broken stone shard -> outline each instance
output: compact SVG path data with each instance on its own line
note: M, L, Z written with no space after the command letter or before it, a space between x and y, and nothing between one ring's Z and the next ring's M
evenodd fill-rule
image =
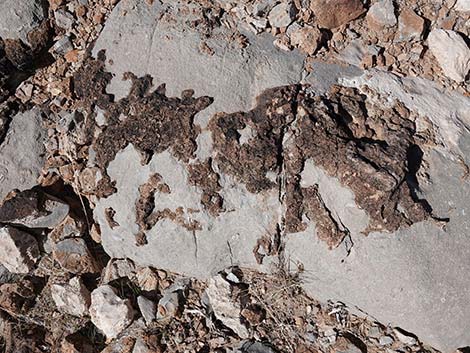
M94 257L90 252L85 242L82 238L71 238L63 240L53 245L53 258L59 263L61 267L70 272L75 274L90 273L95 273L99 271L99 268Z
M411 8L405 8L401 10L398 21L398 29L397 36L394 40L398 41L417 40L421 39L422 34L424 29L424 19L415 13Z
M394 27L397 23L397 19L395 15L395 11L394 6L392 0L381 0L374 3L369 9L366 16L369 25L377 31L379 31L384 28Z
M464 81L470 69L470 49L463 38L456 32L450 30L438 29L434 29L429 33L428 42L430 50L437 60L445 75L453 80L460 82Z
M105 334L108 339L116 338L120 333L132 323L133 319L133 310L129 300L127 299L121 299L117 294L117 290L108 285L104 285L95 289L91 294L91 299L90 314L92 323Z
M69 205L56 198L46 194L41 191L32 189L21 192L15 192L9 195L8 197L0 207L0 222L5 223L24 226L28 228L54 228L60 224L69 213Z
M44 163L44 143L45 132L42 127L41 114L40 109L34 108L34 109L18 114L12 118L8 132L0 146L0 204L10 191L16 189L23 190L30 189L36 185L39 176Z
M366 11L361 0L313 0L309 5L314 13L316 22L320 28L332 29L345 24L359 17Z
M153 301L143 296L139 296L137 299L138 306L143 318L144 318L145 322L148 324L155 320L156 316L157 308L157 304Z
M91 302L90 293L84 285L79 277L73 277L68 283L62 284L51 284L51 295L59 311L75 316L81 317L87 314Z
M167 290L164 294L162 298L159 300L157 308L157 319L160 320L172 318L180 314L181 308L181 301L182 299L180 290Z
M241 338L247 338L249 335L247 328L240 322L241 305L231 296L231 285L220 275L209 279L207 288L205 292L209 300L209 304L217 319L221 321L226 326L232 330Z
M9 271L13 273L27 273L31 271L39 258L39 250L37 241L34 237L27 233L9 226L0 227L0 263Z

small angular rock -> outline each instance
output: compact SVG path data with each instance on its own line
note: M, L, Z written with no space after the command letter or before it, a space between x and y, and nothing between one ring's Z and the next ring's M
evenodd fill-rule
M10 224L21 225L30 228L54 228L62 222L68 214L70 209L67 204L56 198L39 191L33 190L29 190L9 195L8 199L4 201L0 208L0 222Z
M428 39L428 44L431 51L437 60L445 75L451 79L458 82L463 82L465 79L470 69L470 50L465 41L458 33L450 30L435 29L430 32Z
M157 309L157 319L159 320L171 318L177 316L180 311L181 301L180 295L179 291L167 291L159 301Z
M37 242L35 238L29 234L9 226L0 228L0 262L6 269L12 273L27 273L31 271L39 258L39 250Z
M155 320L156 316L157 304L153 301L143 296L139 296L137 299L137 302L141 313L146 323L149 324L153 321Z
M318 28L310 26L306 26L292 32L290 35L291 44L299 48L303 52L307 54L312 55L317 49L321 41L322 34Z
M94 258L91 254L84 240L80 238L69 238L61 241L54 245L53 254L54 259L59 263L61 267L70 272L75 274L90 273L95 273L99 271L99 268Z
M286 27L292 22L293 12L292 4L289 2L282 2L274 7L270 12L268 16L268 20L272 27L278 27L276 28Z
M79 277L75 277L65 284L51 284L51 295L59 311L75 316L81 317L87 314L90 303L90 293L84 285Z
M126 328L133 322L133 310L129 300L120 298L114 288L108 285L103 285L94 290L91 294L91 299L90 314L92 323L105 334L108 339L115 338Z
M217 319L218 319L226 326L234 331L240 338L248 338L248 330L240 321L241 305L231 298L231 285L220 275L213 278L209 279L208 286L205 293L208 297L210 305Z
M398 23L398 41L417 40L421 39L422 34L424 29L424 19L418 15L412 10L408 8L404 8L401 12L399 16Z
M385 28L389 28L395 26L397 23L397 19L395 15L393 1L391 0L380 0L372 5L367 13L366 19L370 27L377 31L379 31Z
M104 270L102 282L106 284L114 280L126 277L130 279L134 278L136 274L136 269L134 264L131 260L127 259L111 259L107 264Z
M361 16L365 11L363 4L360 0L313 0L310 6L315 15L315 20L319 27L329 29L333 29L349 22Z

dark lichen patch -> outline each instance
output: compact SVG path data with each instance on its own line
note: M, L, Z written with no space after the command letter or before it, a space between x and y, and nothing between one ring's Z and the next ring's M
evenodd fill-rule
M217 216L221 212L223 212L223 199L218 192L222 189L219 183L219 175L212 169L212 159L210 158L202 162L191 163L188 167L189 175L189 182L194 185L202 189L201 203L205 210L206 210L213 216Z
M281 167L283 138L286 127L294 120L296 95L299 86L286 86L268 90L258 97L256 107L251 111L231 114L219 113L212 118L209 124L209 128L212 132L215 154L214 159L221 171L234 177L246 185L249 192L256 193L274 188L278 185L267 176L269 172L279 173ZM253 133L253 137L243 144L239 131L248 127Z
M294 195L286 194L287 209L293 207L287 222L286 228L295 231L302 227L301 214L299 207L305 207L305 189L300 187L300 178L293 178L301 174L304 162L309 159L354 192L356 203L369 214L370 222L366 233L376 230L394 231L401 227L421 221L431 216L431 209L424 200L419 200L414 197L414 188L419 186L409 182L417 170L410 162L408 156L410 149L417 145L414 137L416 130L414 122L409 118L409 112L404 106L397 104L391 108L380 108L369 102L357 90L346 88L336 88L326 97L305 97L299 101L299 114L293 127L294 137L289 156L286 157L287 189L294 191ZM334 237L339 232L330 229L330 224L324 231ZM316 200L310 207L318 208L319 204ZM319 212L309 212L313 215Z
M155 224L149 221L149 219L153 214L155 206L155 193L160 192L171 193L167 185L161 182L162 178L157 172L151 176L147 182L139 187L139 192L140 196L136 202L136 222L139 227L139 232L136 237L137 243L139 245L147 244L145 232L150 229Z
M139 78L129 73L123 78L132 81L132 86L128 96L114 103L112 96L106 93L106 88L112 77L104 68L105 57L103 52L100 52L97 60L90 58L85 66L74 77L75 94L81 99L82 104L93 117L95 105L103 110L107 124L93 141L92 147L96 154L95 163L101 169L103 176L102 184L110 183L106 168L120 150L131 144L146 157L147 162L153 153L158 153L168 150L180 161L187 162L193 157L197 147L196 140L199 133L199 128L193 124L194 115L211 104L212 99L208 97L195 98L191 90L184 91L181 98L175 97L167 97L164 84L152 91L152 79L149 75ZM97 126L89 131L90 136L96 132Z
M115 221L114 217L116 213L116 211L112 208L110 207L105 209L105 217L107 221L110 228L113 229L116 227L118 227L121 225L116 221Z

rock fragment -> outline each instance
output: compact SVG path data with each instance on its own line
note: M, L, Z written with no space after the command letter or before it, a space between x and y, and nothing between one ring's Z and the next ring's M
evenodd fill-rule
M71 238L60 241L54 245L53 254L54 259L59 263L61 267L70 272L75 274L90 273L95 273L99 271L99 267L97 264L95 259L90 252L85 242L82 238Z
M29 234L9 226L0 228L0 263L9 271L13 273L27 273L31 271L39 258L39 250L37 242L35 238Z
M62 201L54 197L37 190L27 190L27 191L11 193L8 198L0 207L0 222L24 226L28 228L47 228L52 229L59 225L65 218L68 215L70 207Z
M75 316L81 317L87 314L90 303L90 293L84 285L79 277L73 277L68 283L62 284L51 284L51 295L59 311Z
M412 9L408 8L404 8L400 13L398 20L398 38L395 40L400 41L417 40L421 39L422 34L424 29L424 19L415 13Z
M360 0L312 0L310 7L314 13L316 22L321 28L332 29L347 23L361 16L365 11L363 4Z
M157 319L159 320L171 318L176 316L179 314L181 306L181 295L179 291L166 291L161 299L159 300L157 310Z
M322 34L318 28L311 26L306 26L292 32L290 35L291 44L299 48L303 52L307 54L312 55L317 49L321 41Z
M137 301L142 316L147 324L149 324L153 321L154 321L156 317L157 305L155 302L143 296L138 296Z
M39 176L44 163L44 155L45 151L43 142L46 133L42 127L41 111L36 108L16 115L11 121L9 130L0 146L0 203L11 190L17 189L21 190L30 189L37 184L37 180Z
M219 275L210 279L209 279L207 288L205 292L209 300L210 305L217 319L221 321L226 326L231 329L241 338L247 338L249 334L247 329L240 321L241 306L231 296L231 285L221 276Z
M458 82L463 82L465 79L470 69L470 50L465 41L458 33L450 30L438 29L433 29L428 36L428 44L431 51L437 60L445 75L451 79Z
M92 323L105 334L108 339L115 338L126 328L133 322L133 310L129 300L120 298L117 294L117 290L108 285L103 285L94 290L91 294L91 299L90 314Z
M283 28L281 27L286 27L292 22L293 16L293 5L289 2L282 2L274 7L270 12L268 16L268 20L272 27Z
M126 277L130 279L133 279L136 273L136 269L134 264L131 260L127 259L110 259L105 268L103 273L102 280L105 284L118 279Z
M393 331L394 335L395 334L399 341L407 345L409 345L411 346L417 343L417 339L407 332L399 328L394 328Z
M368 11L366 18L368 23L370 27L377 31L379 31L385 28L389 28L395 26L397 23L397 19L395 15L393 1L391 0L380 0L372 5Z

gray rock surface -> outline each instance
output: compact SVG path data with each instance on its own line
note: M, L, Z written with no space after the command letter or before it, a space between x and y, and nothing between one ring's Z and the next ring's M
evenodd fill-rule
M27 233L9 226L0 227L0 262L10 273L27 273L33 269L35 264L39 258L39 250L37 241L34 237Z
M4 39L20 39L25 43L29 43L27 34L38 27L45 18L46 14L41 0L27 0L23 1L9 0L2 0L0 3L0 37Z
M470 270L468 239L467 235L470 228L469 205L464 196L470 192L470 182L461 179L463 170L454 157L444 152L432 151L427 158L432 183L424 187L426 197L436 209L445 210L450 220L445 229L432 221L422 222L394 234L373 233L366 237L354 231L352 235L354 245L348 257L345 246L331 251L316 238L314 224L305 232L288 235L286 243L286 255L292 262L302 262L305 268L304 287L312 295L323 300L340 300L357 307L381 322L389 322L416 334L423 340L444 351L450 351L456 347L468 345L470 328L467 318L470 313L468 302L470 298L470 282L461 275ZM336 204L334 209L342 210L342 202L340 198ZM337 188L336 195L344 195L344 190Z
M169 152L155 154L147 165L141 166L139 154L132 145L128 145L109 165L108 173L115 182L118 192L98 202L94 211L94 217L100 223L103 246L112 258L131 258L142 266L154 266L198 277L207 277L226 267L237 264L246 267L259 267L252 252L258 240L269 230L273 233L276 222L280 216L280 204L275 190L263 194L251 194L241 185L228 176L220 181L224 189L223 196L228 209L234 210L212 218L200 205L201 191L195 186L188 185L188 174L184 164L175 159ZM164 182L170 187L171 193L156 200L156 210L168 208L174 210L181 206L185 209L194 209L200 211L190 216L203 225L203 229L196 232L197 236L180 225L169 220L163 220L147 232L148 245L138 247L135 243L135 235L139 230L135 221L136 217L135 204L139 196L138 187L146 182L153 173L160 173ZM120 225L111 228L106 218L106 208L112 208L116 212L114 219Z
M428 36L428 42L430 50L436 58L444 73L448 77L458 82L463 82L470 70L470 49L463 38L456 32L450 30L438 29L433 29Z
M90 314L92 323L105 334L108 339L115 338L126 328L132 323L133 317L133 310L129 300L120 298L114 288L108 285L103 285L94 290L91 294L91 299Z
M22 190L29 189L36 185L44 162L44 144L43 144L45 133L41 124L41 118L39 109L35 109L18 114L13 118L6 136L0 147L0 203L11 190L16 189Z
M381 0L374 3L370 8L367 13L366 17L370 24L377 26L390 27L394 27L397 23L397 19L395 15L394 5L392 0Z
M466 12L470 12L470 0L457 0L454 6L454 9L457 11Z

